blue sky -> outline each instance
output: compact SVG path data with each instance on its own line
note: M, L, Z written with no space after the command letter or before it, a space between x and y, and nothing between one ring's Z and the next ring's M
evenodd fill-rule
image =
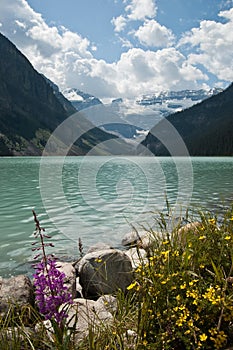
M62 90L68 87L74 87L93 94L102 99L122 97L129 98L134 98L144 94L167 90L193 89L218 86L226 87L233 79L233 0L72 0L1 0L0 7L0 31L10 39L29 59L37 70L55 82Z

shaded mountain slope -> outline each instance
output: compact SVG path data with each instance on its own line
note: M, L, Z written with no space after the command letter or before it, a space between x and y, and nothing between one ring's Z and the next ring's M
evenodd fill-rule
M76 110L69 101L64 98L52 85L48 80L36 71L28 60L7 38L0 34L0 155L40 155L49 137L56 127L62 123L67 117L76 112ZM95 127L91 123L80 116L80 121L77 126L80 130L79 134L82 135L72 148L69 154L76 155L80 155L85 154L97 144L112 139L116 144L116 149L122 148L116 137L105 132ZM106 147L99 151L101 155L110 151ZM90 130L87 134L84 130Z
M200 103L180 112L170 115L166 118L176 129L188 148L190 155L197 156L233 156L233 83L227 89L220 93L205 100ZM155 135L160 135L167 132L166 120L161 120L151 131L142 143L143 147L139 148L139 152L145 153L145 147L158 156L170 155L166 147L166 142L162 144ZM174 155L184 155L181 149L176 150L175 140L167 139L167 142L174 151Z

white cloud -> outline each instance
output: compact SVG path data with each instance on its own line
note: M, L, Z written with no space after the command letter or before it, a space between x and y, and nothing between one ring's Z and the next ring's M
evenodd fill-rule
M133 48L127 38L119 38L127 49L127 52L122 53L118 61L111 63L94 58L95 45L86 38L65 28L47 24L40 14L36 13L24 0L1 0L0 24L2 23L1 31L27 56L35 68L57 84L62 89L69 87L76 87L82 90L93 94L101 98L108 97L113 98L118 97L131 98L143 94L168 89L200 88L199 80L208 82L207 76L195 65L201 62L212 71L230 77L232 73L232 20L233 12L226 11L219 14L228 19L228 23L202 22L200 28L196 28L189 34L184 37L181 43L200 47L200 52L187 57L174 47L165 47L156 51ZM152 46L159 45L169 46L173 38L173 33L150 18L154 16L156 12L154 1L146 0L131 1L127 9L128 15L127 20L142 19L147 19L135 34L142 43ZM216 42L219 48L216 53L216 46ZM129 0L123 2L129 4ZM142 12L138 12L141 7Z
M111 23L113 24L115 28L114 29L115 32L122 32L120 31L124 30L125 26L126 26L127 22L126 18L123 16L121 15L117 17L112 19Z
M191 88L195 88L198 86L197 81L199 79L207 79L207 77L198 69L187 63L186 58L179 52L173 48L169 48L156 51L145 51L141 49L132 48L127 52L122 54L120 60L116 63L111 65L112 71L111 78L108 74L106 77L107 81L110 77L109 83L114 82L120 96L127 97L133 97L145 93L170 89Z
M26 27L25 23L18 21L20 20L15 20L16 25L18 25L18 27L25 29L26 29Z
M139 29L135 32L135 36L139 39L140 43L146 46L157 47L166 47L172 45L174 42L175 37L170 29L169 29L164 26L160 25L157 21L153 20L146 20L143 25L139 27Z
M180 40L179 46L191 44L193 47L197 47L198 51L189 55L188 59L191 65L201 64L210 72L215 75L220 79L226 80L228 81L233 80L233 49L232 51L233 43L233 7L228 11L223 11L218 14L227 20L226 23L211 21L201 21L199 28L194 28Z
M143 20L146 18L152 18L156 15L157 9L154 0L130 0L130 4L126 6L125 10L128 12L128 16L127 17L132 20Z

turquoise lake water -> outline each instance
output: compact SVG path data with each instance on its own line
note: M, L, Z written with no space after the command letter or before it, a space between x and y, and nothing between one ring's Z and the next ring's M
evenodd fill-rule
M105 242L119 248L121 240L125 233L129 232L133 223L140 231L143 227L154 227L154 218L159 211L166 211L166 198L176 216L182 214L189 205L199 208L205 208L215 211L221 211L223 207L233 202L233 157L188 158L124 157L68 157L64 159L60 157L49 158L29 157L2 157L0 161L0 184L1 188L0 213L0 275L5 276L27 272L33 260L33 254L31 250L31 244L34 240L34 224L32 214L32 208L36 211L41 224L53 237L52 241L55 245L54 252L62 258L78 259L79 255L77 241L81 239L85 251L89 246L98 242Z

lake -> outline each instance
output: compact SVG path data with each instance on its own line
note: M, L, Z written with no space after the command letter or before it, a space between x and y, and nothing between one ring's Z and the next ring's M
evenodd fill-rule
M233 202L233 157L160 158L154 157L90 157L4 157L0 158L0 182L1 190L0 213L0 236L1 240L0 253L0 275L5 276L27 272L31 265L34 254L31 250L31 243L35 241L34 232L35 227L32 214L33 208L36 212L42 226L51 237L55 246L54 251L61 258L77 259L79 257L78 242L80 237L85 251L92 245L98 242L110 243L114 247L120 247L122 236L131 230L133 224L138 230L155 226L155 219L160 211L166 211L168 201L174 216L183 215L188 206L219 211L225 206Z

